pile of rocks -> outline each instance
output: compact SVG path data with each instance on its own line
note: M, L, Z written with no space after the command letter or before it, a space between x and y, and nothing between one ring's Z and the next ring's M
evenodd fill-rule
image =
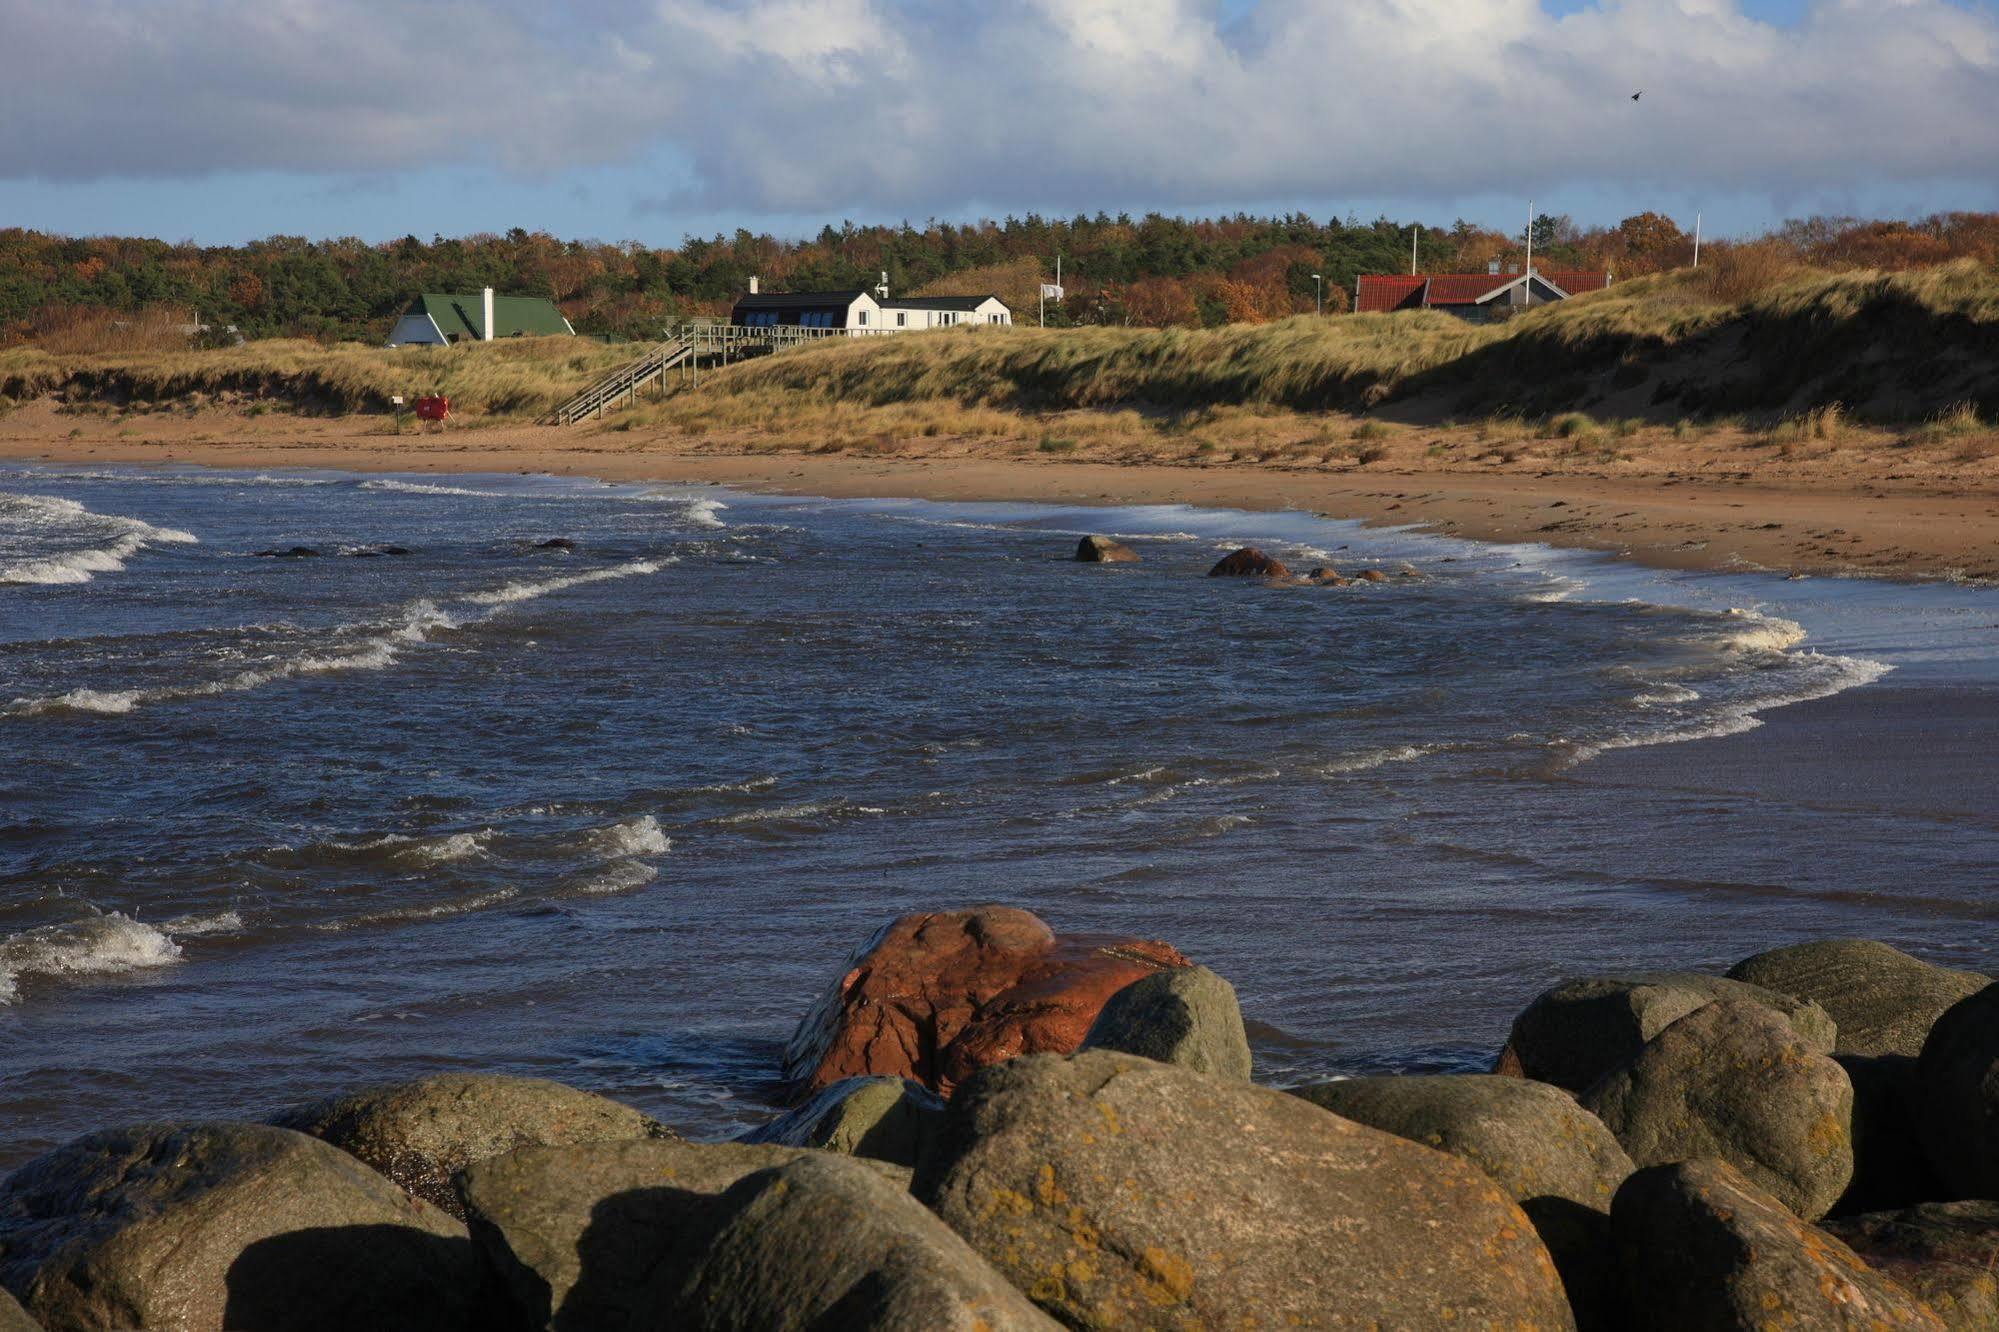
M1991 1328L1999 1320L1999 985L1862 941L1803 944L1750 958L1726 977L1674 972L1580 978L1555 986L1521 1013L1493 1074L1359 1078L1282 1091L1257 1086L1232 987L1158 943L1059 938L1027 913L995 909L905 917L872 939L804 1023L792 1050L801 1106L740 1142L692 1144L618 1104L540 1080L455 1076L358 1092L252 1124L152 1125L91 1134L28 1164L0 1186L0 1281L26 1309L0 1302L0 1330L23 1328L1051 1329L1066 1327ZM1035 1032L1025 1054L998 1039L959 1044L970 1030Z
M1224 556L1209 569L1208 577L1256 578L1269 585L1346 586L1359 582L1373 583L1389 581L1391 574L1377 567L1363 568L1349 575L1328 566L1315 567L1300 577L1281 561L1254 547L1243 547ZM1139 563L1141 557L1127 545L1107 537L1091 535L1079 540L1074 558L1078 563ZM1406 578L1421 577L1421 571L1404 562L1396 567L1395 576Z

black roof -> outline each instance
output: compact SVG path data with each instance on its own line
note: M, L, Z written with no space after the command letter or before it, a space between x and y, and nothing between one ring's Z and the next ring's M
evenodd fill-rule
M804 307L849 306L856 298L869 294L863 288L841 291L743 294L736 299L735 308L762 309Z
M988 300L997 300L996 296L989 294L973 296L938 296L906 298L879 302L883 308L916 308L973 311Z

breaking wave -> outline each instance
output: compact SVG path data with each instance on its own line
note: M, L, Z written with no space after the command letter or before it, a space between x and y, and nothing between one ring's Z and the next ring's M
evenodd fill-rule
M123 571L126 561L151 545L198 544L197 536L178 529L158 527L135 518L95 513L76 501L34 495L0 494L0 548L21 544L31 549L52 542L86 542L72 548L29 554L0 563L0 583L45 585L89 583L97 574Z
M654 816L646 815L591 832L586 839L591 850L605 858L667 854L672 848L672 839L664 834Z
M445 485L385 479L372 479L361 483L360 489L401 493L486 498L518 498L504 492L492 491Z
M22 979L29 976L64 977L113 974L170 964L180 958L181 948L161 930L116 912L29 929L0 941L0 1005L14 1002Z

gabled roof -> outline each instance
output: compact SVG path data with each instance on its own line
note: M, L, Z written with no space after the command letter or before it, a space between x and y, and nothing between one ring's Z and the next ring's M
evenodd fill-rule
M1361 275L1357 280L1356 312L1378 312L1402 309L1477 305L1490 301L1508 289L1532 279L1565 297L1609 287L1612 275L1606 271L1574 270L1535 270L1531 273L1400 275Z
M763 293L738 295L735 302L736 309L848 308L856 298L872 295L864 289L845 290L791 293Z
M999 301L998 296L991 294L971 296L950 295L946 296L909 297L879 302L886 309L930 309L972 312L988 301Z
M546 298L495 294L493 337L532 336L569 336L573 331L554 303ZM485 336L483 292L466 294L423 293L416 297L404 314L428 314L447 338L455 336L471 340L483 340Z
M1429 279L1412 275L1362 275L1357 280L1358 288L1355 312L1382 312L1405 308L1418 308L1422 304L1421 295Z

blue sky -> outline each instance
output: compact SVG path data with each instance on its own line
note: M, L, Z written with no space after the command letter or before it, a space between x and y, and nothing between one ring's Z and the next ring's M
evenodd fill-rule
M0 1L0 97L12 131L0 149L0 224L226 243L272 234L387 238L532 228L569 236L663 244L738 226L807 235L827 221L959 220L1012 213L1286 211L1519 225L1527 205L1599 223L1652 207L1733 235L1812 211L1896 216L1999 204L1999 16L1993 4L1937 0L1350 0L636 0L154 0L150 3ZM456 35L443 61L432 32Z

